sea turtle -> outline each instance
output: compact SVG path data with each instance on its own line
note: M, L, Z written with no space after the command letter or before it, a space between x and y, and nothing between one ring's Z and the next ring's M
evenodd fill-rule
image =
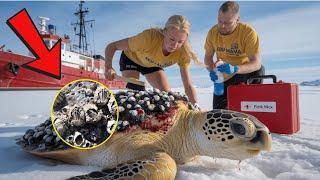
M88 150L81 150L72 148L64 145L59 141L55 141L44 150L40 150L29 145L23 137L19 140L19 144L33 154L39 156L58 160L72 164L100 166L103 170L71 178L73 179L174 179L177 171L177 164L181 164L189 161L198 155L208 156L218 158L226 158L236 160L242 160L256 156L262 150L270 151L271 147L271 136L267 127L260 122L254 117L250 115L233 111L216 109L205 112L193 109L187 103L187 98L178 94L162 92L158 90L139 92L138 91L120 92L116 94L116 98L119 105L120 112L119 127L109 140L102 145L96 148ZM47 130L50 124L47 120L44 126ZM44 129L37 126L38 129ZM34 144L38 145L42 142Z

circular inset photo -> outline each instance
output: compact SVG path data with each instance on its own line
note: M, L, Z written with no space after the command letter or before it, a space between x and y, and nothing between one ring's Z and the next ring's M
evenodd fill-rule
M117 103L112 92L105 86L99 82L87 79L79 79L64 86L56 95L51 110L51 119L55 132L61 139L64 142L70 146L80 149L92 149L106 142L115 130L119 115Z

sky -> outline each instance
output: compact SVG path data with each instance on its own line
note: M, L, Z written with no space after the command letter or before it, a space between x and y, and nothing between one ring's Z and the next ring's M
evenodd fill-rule
M242 1L240 3L241 21L248 23L256 29L260 37L262 61L267 68L272 70L276 69L320 66L320 51L319 40L320 24L318 18L320 15L320 2L314 1L305 2L301 1L270 1L266 2ZM193 1L163 1L151 2L142 1L138 2L116 1L90 1L85 3L85 7L89 8L90 13L87 16L87 20L95 19L95 24L94 29L90 30L89 36L92 47L96 54L104 54L104 49L108 43L114 41L132 36L148 28L155 27L163 27L168 17L174 14L181 14L187 17L192 24L190 39L192 47L202 61L204 54L204 44L207 33L211 27L217 23L217 11L222 2L208 1L197 2ZM45 1L27 2L16 1L12 2L0 2L0 45L5 44L8 49L26 54L27 50L23 43L19 40L10 28L5 24L6 20L25 7L35 23L38 23L37 16L43 16L51 18L49 23L56 25L58 34L68 34L72 39L76 39L70 22L76 22L76 18L73 14L78 6L78 2L74 1L44 2ZM168 73L173 76L177 73L178 66L174 66L167 69ZM193 71L203 75L208 73L199 67L192 66ZM115 61L114 66L118 69L117 63L119 58L119 53L117 53L113 60Z

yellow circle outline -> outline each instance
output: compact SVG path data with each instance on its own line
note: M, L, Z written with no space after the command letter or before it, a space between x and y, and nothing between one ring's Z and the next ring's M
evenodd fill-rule
M100 146L106 142L112 136L115 131L118 124L119 114L119 109L118 104L114 95L112 91L105 85L98 81L90 79L78 79L70 82L61 88L55 96L53 102L51 106L50 117L52 125L54 130L57 135L63 142L71 147L82 150L87 150L96 148ZM66 141L61 137L56 128L53 121L54 121L53 116L54 118L53 111L53 107L57 97L64 88L68 86L68 85L79 81L89 81L97 83L106 88L111 94L111 95L114 99L115 100L117 113L116 114L116 121L114 126L108 138L99 144L95 146L86 148L79 147L72 145Z

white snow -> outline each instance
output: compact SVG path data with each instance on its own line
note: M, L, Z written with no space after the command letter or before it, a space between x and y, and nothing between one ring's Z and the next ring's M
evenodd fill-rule
M291 135L286 135L272 134L273 140L271 152L265 152L254 158L241 162L224 159L214 159L209 157L201 156L194 161L178 167L177 179L202 179L224 179L228 180L237 179L284 179L297 180L304 179L308 180L313 179L320 179L320 119L319 115L320 87L310 87L300 86L300 111L301 129L298 133ZM65 164L51 160L39 158L31 155L21 150L19 146L15 144L15 139L27 130L45 120L48 116L55 91L17 92L8 92L0 91L0 179L21 179L25 180L32 179L65 179L72 176L88 173L95 170L100 170L100 167L94 167ZM203 110L210 110L212 98L212 88L197 88L200 105ZM176 88L175 91L183 91L183 88Z

